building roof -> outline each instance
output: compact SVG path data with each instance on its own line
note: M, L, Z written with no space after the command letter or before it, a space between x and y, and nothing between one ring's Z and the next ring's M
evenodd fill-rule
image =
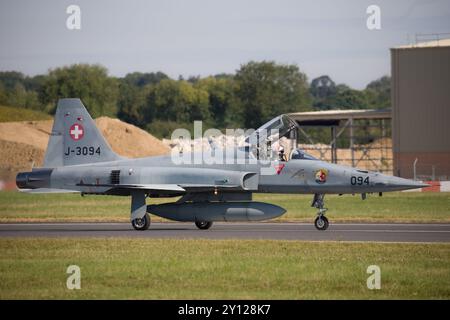
M450 39L439 39L437 40L429 41L425 42L421 42L414 44L413 44L398 46L391 49L403 49L422 48L442 47L449 47L450 45Z
M325 121L335 121L352 119L356 120L361 119L392 119L391 109L352 109L350 110L329 110L323 111L301 112L293 113L289 114L289 117L298 122Z

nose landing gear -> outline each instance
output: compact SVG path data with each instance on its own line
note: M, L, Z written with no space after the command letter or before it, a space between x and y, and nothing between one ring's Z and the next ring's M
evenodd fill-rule
M319 216L315 219L314 224L316 228L317 229L322 231L327 229L329 225L329 223L328 219L324 216Z
M323 231L327 229L329 227L329 223L328 219L324 216L325 212L329 209L325 208L324 207L324 194L315 194L311 206L316 208L320 210L318 211L317 215L318 215L314 222L316 229Z

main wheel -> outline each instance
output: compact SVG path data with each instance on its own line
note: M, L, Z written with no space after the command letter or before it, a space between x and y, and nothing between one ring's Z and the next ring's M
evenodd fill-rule
M195 221L195 225L198 226L196 227L202 230L206 230L210 228L212 226L213 222L209 221Z
M319 216L315 219L314 224L317 230L322 230L322 231L327 229L329 225L329 223L328 219L324 216Z
M132 221L131 223L134 229L140 231L147 230L149 227L151 222L150 217L151 216L147 213L146 213L143 218L137 218L133 220Z

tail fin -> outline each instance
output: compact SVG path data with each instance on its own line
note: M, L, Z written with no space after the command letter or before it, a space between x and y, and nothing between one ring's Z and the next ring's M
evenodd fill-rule
M44 160L44 167L49 168L64 166L118 160L122 158L114 153L99 131L80 99L59 99L57 107L53 126Z

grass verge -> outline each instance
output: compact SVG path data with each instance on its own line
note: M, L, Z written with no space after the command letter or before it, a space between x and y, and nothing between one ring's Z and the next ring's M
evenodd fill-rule
M329 242L325 243L261 240L257 241L221 240L78 239L0 239L0 299L231 299L450 299L450 244L398 244ZM66 289L67 267L74 264L81 268L81 290L70 290ZM381 290L369 290L366 285L369 276L366 272L369 265L378 265L381 269Z

